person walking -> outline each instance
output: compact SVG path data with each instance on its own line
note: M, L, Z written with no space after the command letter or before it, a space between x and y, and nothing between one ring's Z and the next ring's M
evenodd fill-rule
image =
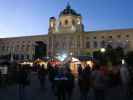
M52 67L52 64L48 63L47 67L48 73L48 77L51 84L52 92L54 89L54 78L56 74L56 70L53 65Z
M105 100L105 92L107 84L105 83L107 83L106 79L104 75L100 69L100 66L98 65L93 66L96 68L94 69L96 70L92 71L91 75L91 79L93 84L92 85L94 92L94 96L95 100Z
M0 72L0 87L2 87L2 80L1 69Z
M73 92L74 86L75 85L74 82L74 76L71 72L70 68L66 68L65 72L65 76L67 79L65 83L65 91L68 97L68 100L71 100Z
M28 74L26 70L24 65L20 65L17 67L19 67L17 71L17 75L16 73L17 77L16 75L18 85L19 93L19 100L25 100L25 88L28 84L29 86Z
M43 90L45 89L45 85L46 75L46 70L43 65L39 67L38 72L38 78L40 82L40 89Z
M87 65L80 74L79 82L80 94L80 100L88 100L88 95L90 88L90 73L91 75L90 67L91 66Z
M67 79L64 74L64 72L62 68L60 68L57 75L56 75L54 79L55 89L54 87L55 91L55 95L56 95L58 100L65 100L66 99L65 96L66 96L65 89L65 83Z
M129 88L129 78L130 80L129 76L129 72L127 68L126 64L122 64L120 68L120 74L121 84L123 91L125 99L126 100L129 95L128 96L129 90L128 92Z

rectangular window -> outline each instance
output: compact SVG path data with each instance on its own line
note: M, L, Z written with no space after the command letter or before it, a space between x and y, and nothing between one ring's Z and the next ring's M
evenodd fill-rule
M118 38L122 37L120 36L122 35L117 35Z
M5 50L5 46L3 44L2 48L3 52Z
M96 35L95 37L92 38L96 39Z
M80 41L77 41L77 45L79 49L80 47Z
M129 36L130 35L126 35L127 39Z
M8 51L8 47L9 48L7 45L6 51Z
M94 48L97 48L98 46L97 42L95 40L93 43Z
M91 37L86 37L86 40L89 40L90 38Z
M109 38L112 38L112 36L109 36Z
M100 43L101 47L105 47L105 41L101 41L101 45Z
M30 45L27 45L26 50L29 51Z
M104 36L100 37L103 39L104 39Z
M90 48L90 42L88 40L86 43L86 48Z

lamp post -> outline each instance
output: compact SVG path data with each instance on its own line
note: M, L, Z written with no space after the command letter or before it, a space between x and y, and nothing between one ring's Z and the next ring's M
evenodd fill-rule
M105 55L106 49L105 48L101 48L100 50L101 54L100 55L100 59L101 63L105 63L106 59Z
M12 47L11 50L11 54L10 61L13 62L14 60L14 56L13 58L14 54L14 47Z
M70 52L70 56L74 55L72 54L74 53Z
M106 51L106 49L104 48L102 48L100 49L101 53L105 53Z

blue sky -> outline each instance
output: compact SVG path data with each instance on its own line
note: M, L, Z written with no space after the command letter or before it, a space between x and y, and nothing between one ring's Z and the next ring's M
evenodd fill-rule
M133 0L0 0L0 38L5 37L10 37L19 36L47 34L48 32L48 25L49 17L54 16L57 18L59 14L65 7L67 3L67 1L70 1L70 6L83 16L83 22L85 26L85 31L90 31L103 30L114 29L129 28L133 28L133 8L132 3L133 5Z

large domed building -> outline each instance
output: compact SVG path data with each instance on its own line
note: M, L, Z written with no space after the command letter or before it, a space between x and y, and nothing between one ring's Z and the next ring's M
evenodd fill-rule
M70 33L79 32L83 32L84 30L83 31L82 17L81 15L71 8L72 7L68 4L64 10L60 12L59 17L57 20L55 17L51 17L50 19L49 32L54 33Z
M86 51L87 52L92 52L101 48L103 48L109 45L113 47L113 48L120 47L124 48L125 51L129 51L133 50L133 29L120 29L101 31L91 31L85 32L81 14L78 13L73 9L71 7L68 3L64 10L62 10L57 18L55 17L50 17L49 21L49 25L48 34L46 35L28 36L9 38L1 38L0 41L0 57L8 57L13 54L13 59L20 60L28 59L31 60L38 57L51 56L53 56L63 54L72 54L73 56L77 56L84 55Z

